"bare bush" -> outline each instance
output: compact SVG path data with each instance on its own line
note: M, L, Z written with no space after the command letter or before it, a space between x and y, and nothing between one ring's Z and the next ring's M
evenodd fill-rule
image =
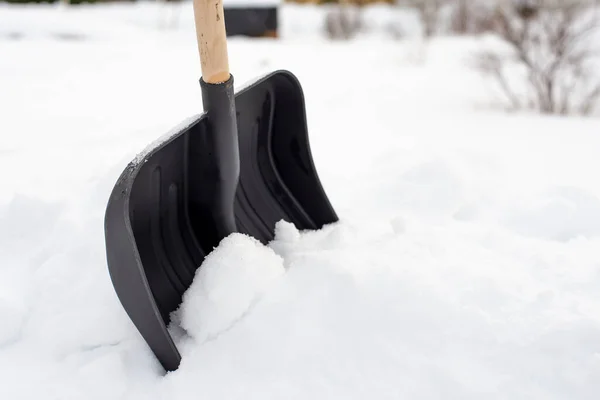
M342 1L341 4L334 7L326 13L325 24L325 31L328 38L335 39L348 40L355 36L360 30L362 26L360 10L359 8L351 8L347 1Z
M455 5L452 12L451 19L451 31L458 33L467 33L469 25L469 8L466 0L458 0Z
M493 27L494 2L487 0L483 1L465 0L457 0L453 2L450 17L450 32L458 34L480 34L492 31Z
M446 2L445 0L425 0L417 3L417 7L423 27L425 37L430 37L434 35L436 31L436 27L439 25L442 7Z
M556 114L578 114L587 115L593 112L600 99L600 66L598 57L599 53L592 47L591 35L599 28L598 7L588 2L557 2L552 5L541 5L537 2L520 0L498 8L493 19L493 30L502 40L505 47L486 50L477 55L477 68L488 76L493 78L514 109L533 108L543 113Z
M434 35L438 29L441 21L442 12L445 6L454 0L399 0L395 3L400 6L405 6L414 8L418 13L422 27L424 36L428 38Z

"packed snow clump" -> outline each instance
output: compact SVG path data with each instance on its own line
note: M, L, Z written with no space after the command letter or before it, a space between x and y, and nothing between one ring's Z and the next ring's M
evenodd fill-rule
M202 266L197 271L193 283L184 295L182 304L172 318L194 339L201 342L215 337L228 329L249 310L265 290L285 272L282 258L255 239L239 233L234 233L223 240L217 248L207 256Z

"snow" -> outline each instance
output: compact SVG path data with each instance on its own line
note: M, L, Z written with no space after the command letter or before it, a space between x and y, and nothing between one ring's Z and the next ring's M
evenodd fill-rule
M193 283L185 294L183 301L184 306L177 310L172 317L175 324L183 328L188 335L199 342L213 339L230 328L248 312L253 304L259 301L261 296L277 278L284 274L283 259L255 239L239 234L233 234L223 240L219 247L207 256L202 269L198 269Z
M283 6L281 39L232 38L229 47L236 87L279 68L289 69L299 78L305 92L312 152L323 184L342 221L315 232L300 232L288 223L278 224L276 240L265 247L245 236L233 235L222 242L201 267L171 327L184 359L179 370L165 375L120 306L108 277L104 247L103 217L110 190L126 165L167 132L202 111L191 4L170 5L179 17L170 28L161 19L166 4L142 3L73 7L0 5L0 179L0 399L254 399L372 399L597 399L600 394L600 171L598 118L563 118L503 112L482 77L468 67L469 54L484 43L481 39L442 37L425 44L414 38L393 39L382 6L369 11L373 29L350 42L329 42L320 35L322 17L315 7Z

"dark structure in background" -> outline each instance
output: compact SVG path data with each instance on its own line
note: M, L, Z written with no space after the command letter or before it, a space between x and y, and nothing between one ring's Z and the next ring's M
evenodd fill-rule
M224 8L227 36L269 37L278 38L278 4L285 0L269 0L265 1L257 0L233 0L235 5L228 5L228 0L224 0ZM72 5L96 3L133 2L137 0L63 0ZM0 0L0 2L17 3L56 3L62 0ZM191 0L155 0L158 2L172 2L177 3Z
M278 10L277 6L254 6L250 1L247 7L238 6L232 7L227 7L227 2L224 2L224 10L227 36L271 37L278 37Z

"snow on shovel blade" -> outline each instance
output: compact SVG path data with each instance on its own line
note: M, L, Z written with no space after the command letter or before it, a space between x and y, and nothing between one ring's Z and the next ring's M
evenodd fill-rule
M339 220L322 187L313 162L309 145L303 93L295 76L286 71L277 71L248 86L234 96L238 138L224 138L215 126L222 116L217 103L206 113L190 120L181 129L159 142L129 164L118 180L110 197L105 216L105 236L108 267L116 293L129 316L166 371L176 370L182 358L167 329L171 312L177 308L205 257L227 235L234 232L246 233L266 244L273 239L275 224L282 219L292 223L300 230L317 229ZM232 143L238 141L239 161L220 148ZM227 89L232 92L233 76Z

